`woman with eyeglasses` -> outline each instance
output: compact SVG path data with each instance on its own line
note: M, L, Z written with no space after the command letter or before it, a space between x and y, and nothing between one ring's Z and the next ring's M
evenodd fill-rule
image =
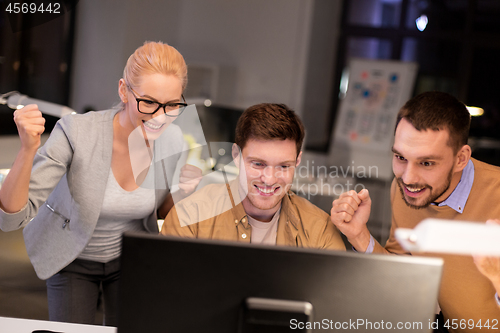
M168 189L168 180L172 179L179 155L184 143L181 130L172 121L182 113L186 105L182 95L187 83L187 67L181 54L173 47L160 42L146 42L129 57L118 87L121 102L118 108L79 115L69 115L58 121L46 143L39 149L45 121L36 105L28 105L14 112L14 118L21 140L21 148L11 169L0 190L0 228L6 232L24 227L23 233L28 254L38 276L46 280L50 320L88 324L94 324L100 293L103 297L104 325L117 326L118 290L120 272L121 234L126 231L158 233L157 219L165 217L174 202ZM183 197L194 191L201 178L201 169L186 164L181 170L178 196ZM154 156L169 156L159 163ZM157 182L167 185L157 186Z

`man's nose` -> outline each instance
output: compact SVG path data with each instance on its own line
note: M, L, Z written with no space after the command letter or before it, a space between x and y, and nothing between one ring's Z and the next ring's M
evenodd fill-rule
M274 168L269 166L265 168L264 169L261 175L261 181L266 185L271 185L275 184L277 179Z
M408 185L413 184L418 184L420 179L418 171L416 166L409 164L408 164L401 178L402 178L403 182Z

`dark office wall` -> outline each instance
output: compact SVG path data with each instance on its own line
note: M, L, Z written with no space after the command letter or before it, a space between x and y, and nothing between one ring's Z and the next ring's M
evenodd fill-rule
M145 40L161 40L174 46L183 54L188 64L207 64L232 69L233 75L220 77L222 90L216 103L243 109L258 102L279 102L288 104L301 113L311 23L314 1L264 0L249 1L243 0L183 0L155 1L111 0L97 1L81 0L78 5L77 29L74 68L70 105L78 111L90 104L98 109L106 108L118 101L117 84L128 56ZM230 95L225 91L233 91Z
M314 4L308 49L306 81L304 89L303 110L303 119L305 126L308 130L306 138L306 147L313 147L319 151L326 151L328 143L330 142L330 125L329 120L331 116L332 104L331 92L335 90L333 86L333 78L335 74L335 66L336 60L338 39L340 32L340 27L341 11L342 5L341 1L321 0L316 0Z
M69 103L70 73L72 56L75 13L73 9L76 1L68 0L63 2L60 11L61 15L54 15L55 18L44 23L40 21L41 15L28 13L10 14L5 9L6 2L2 3L0 17L0 94L12 91L18 91L31 97L65 105ZM12 117L12 110L3 105L0 108L0 134L13 134L17 133ZM46 125L48 132L58 119L48 116ZM50 20L51 14L46 14Z

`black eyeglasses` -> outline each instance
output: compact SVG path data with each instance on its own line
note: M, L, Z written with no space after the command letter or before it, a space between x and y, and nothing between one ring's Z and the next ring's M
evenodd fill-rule
M178 117L184 110L188 106L185 102L184 96L181 94L184 103L169 102L164 104L154 101L148 99L138 98L137 97L133 89L128 85L127 86L130 90L134 96L137 102L137 108L140 113L145 114L154 114L161 108L163 108L164 112L167 116L174 117Z

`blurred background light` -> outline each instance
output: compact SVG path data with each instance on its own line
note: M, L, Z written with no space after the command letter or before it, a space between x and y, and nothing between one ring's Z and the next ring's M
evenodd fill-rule
M421 15L421 16L417 18L415 22L416 22L417 29L420 31L424 31L429 21L427 16L425 15Z
M484 114L484 110L481 108L477 107L467 106L467 110L468 110L471 116L482 116Z

